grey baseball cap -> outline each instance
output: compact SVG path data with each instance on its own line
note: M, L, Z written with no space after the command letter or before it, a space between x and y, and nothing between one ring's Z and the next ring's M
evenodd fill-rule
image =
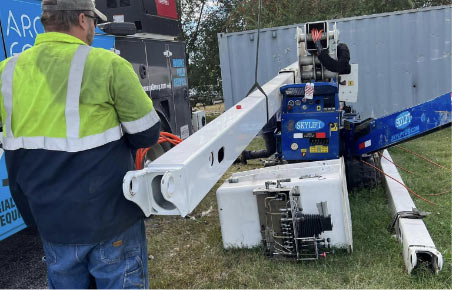
M68 11L91 11L99 18L106 23L107 19L105 15L95 8L95 0L42 0L42 11L63 11L61 10Z

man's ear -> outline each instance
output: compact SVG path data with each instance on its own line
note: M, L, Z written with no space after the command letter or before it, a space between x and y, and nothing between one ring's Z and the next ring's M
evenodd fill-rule
M88 22L87 18L84 13L80 13L79 16L79 26L84 30L86 30L88 26Z

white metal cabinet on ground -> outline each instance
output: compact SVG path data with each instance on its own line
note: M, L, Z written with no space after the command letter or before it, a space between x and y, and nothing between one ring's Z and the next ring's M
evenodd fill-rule
M301 206L305 214L318 214L317 203L326 201L333 225L332 231L326 231L319 237L324 238L330 238L332 246L352 250L353 243L352 238L352 227L343 159L331 160L282 165L236 173L220 187L217 191L217 199L224 248L247 248L259 246L262 240L256 195L252 195L254 189L264 186L266 181L274 181L278 179L286 179L290 178L290 182L281 183L285 187L290 188L294 186L299 186L301 195Z
M205 111L201 110L199 111L192 112L192 124L193 130L194 132L198 131L206 125L206 115Z

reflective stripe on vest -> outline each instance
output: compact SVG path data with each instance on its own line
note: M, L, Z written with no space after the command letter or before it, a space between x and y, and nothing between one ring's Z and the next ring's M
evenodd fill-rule
M79 136L80 123L79 106L79 101L84 69L87 57L91 48L90 46L80 45L76 51L73 57L69 73L68 79L67 92L65 112L66 126L67 130L66 138L78 138Z
M156 112L154 108L153 110L143 117L139 119L134 121L124 122L121 123L123 130L128 134L135 134L141 132L150 128L160 121L160 120L157 113Z
M41 149L72 152L82 151L92 149L120 139L123 134L120 124L99 134L79 138L80 121L79 106L80 93L84 69L87 57L92 47L81 45L77 49L73 57L69 74L65 113L66 123L66 138L58 138L42 136L34 137L14 137L11 126L11 122L13 99L13 76L18 57L17 55L8 61L2 75L2 92L6 114L5 123L6 137L3 138L3 147L5 150L30 149Z
M2 93L4 100L4 105L6 113L5 123L4 125L4 129L6 133L6 138L14 138L11 127L12 118L11 120L12 112L12 107L13 103L12 96L13 82L13 78L15 67L17 63L18 57L20 55L16 55L10 59L6 65L4 71L2 75Z

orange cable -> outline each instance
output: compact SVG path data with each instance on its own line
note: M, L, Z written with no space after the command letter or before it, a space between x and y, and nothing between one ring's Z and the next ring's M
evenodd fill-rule
M386 157L380 152L378 152L378 154L389 162L396 166L397 167L411 174L414 174L416 176L420 176L420 175L407 169L406 169L390 160L390 159ZM449 190L435 194L424 194L424 196L439 196L447 193L452 192L452 188L451 190Z
M177 145L183 141L182 139L175 135L167 132L160 132L160 135L157 143L160 144L166 142L168 142L176 146ZM135 162L136 170L140 170L143 169L143 161L146 156L147 152L152 148L150 147L146 148L141 148L137 150L136 155Z
M141 148L137 150L136 155L135 165L137 170L139 170L143 168L143 160L147 153L150 149L151 148Z
M451 190L448 190L440 193L434 194L425 194L425 196L440 196L444 194L452 192L452 188Z
M448 171L452 171L451 169L434 162L426 157L421 155L406 148L400 145L395 145L395 147L399 148L407 152L411 153L416 156L422 159L423 159L428 162L435 165L436 166L444 169Z
M391 176L387 174L383 171L375 166L363 160L359 160L362 162L369 166L370 166L387 176L395 181L404 187L412 194L422 200L433 205L437 205L437 204L428 200L424 198L418 194L401 182Z
M397 167L411 174L417 175L417 174L399 165L398 165L392 161L388 158L384 156L381 152L378 152L378 154L389 162L396 166Z

